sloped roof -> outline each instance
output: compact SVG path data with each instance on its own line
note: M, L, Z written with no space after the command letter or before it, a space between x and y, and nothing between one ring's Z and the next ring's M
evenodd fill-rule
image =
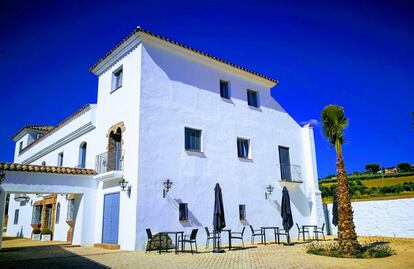
M34 140L31 144L28 145L21 151L22 153L35 144L42 140L46 137L53 133L61 127L63 126L79 115L91 108L91 104L87 104L83 106L74 113L69 116L65 119L55 126L50 126L53 127L42 136L38 139ZM13 139L24 129L22 129L14 136L11 138Z
M25 125L14 135L13 135L12 139L13 139L19 135L19 134L25 130L36 130L46 132L52 131L51 130L55 127L51 125Z
M8 163L0 162L0 170L5 171L12 171L27 172L50 173L62 174L83 175L94 175L96 174L95 170L91 169L82 168L62 167L54 166L38 165L26 164L12 163Z
M237 65L225 60L212 55L193 48L178 42L151 32L138 26L127 36L119 43L94 64L89 70L92 72L100 63L110 56L112 52L113 52L119 47L125 43L129 38L138 33L144 33L169 43L183 48L214 60L249 73L267 80L277 84L279 82L276 80L266 76Z

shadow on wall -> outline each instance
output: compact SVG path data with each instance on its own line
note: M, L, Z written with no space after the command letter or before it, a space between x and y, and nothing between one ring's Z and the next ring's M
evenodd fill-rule
M83 197L83 195L81 194L77 195L75 195L74 205L73 214L73 233L72 242L75 232L77 219L80 203ZM68 209L69 211L69 208Z
M274 207L278 212L279 217L281 212L281 207L280 203L276 200L272 200L268 199L269 203L273 206L271 207Z
M185 227L202 227L202 225L199 221L189 209L188 210L188 220L184 221L179 221L182 226ZM167 193L166 197L167 201L177 210L177 217L178 219L179 211L179 204L184 202L180 199L172 199Z
M19 238L24 238L23 227L22 225L20 231L18 231L16 237Z
M301 188L294 188L289 190L291 202L297 209L303 217L307 217L310 216L311 209L313 205L312 201L309 201L309 199L302 190Z
M248 226L251 224L247 221L249 220L240 220L240 222L242 225L243 226Z
M215 69L207 67L205 65L194 62L190 65L188 60L176 55L172 55L161 49L149 45L145 45L144 48L143 53L146 58L147 63L152 64L151 69L158 69L158 73L162 71L164 76L171 80L198 88L198 89L217 93L220 91L218 81L216 85L209 87L207 83L211 83L211 75L215 72L217 72L217 78L220 78L221 73ZM287 113L274 98L270 94L262 92L259 96L259 102L261 106L273 109L285 113ZM231 97L240 100L247 101L247 95L245 91L231 91L231 80L230 85ZM241 79L239 78L233 82L239 84L235 87L247 87L250 85L246 84L242 86L237 82ZM208 72L204 72L205 68L210 70ZM186 72L182 72L182 70L186 70ZM253 89L257 91L261 89ZM155 68L156 65L159 68Z

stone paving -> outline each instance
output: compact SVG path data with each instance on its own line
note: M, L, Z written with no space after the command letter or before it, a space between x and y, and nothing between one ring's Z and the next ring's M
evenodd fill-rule
M38 242L31 245L32 240L22 239L9 239L4 242L4 249L0 251L0 268L113 268L178 268L182 269L189 268L281 268L371 268L379 269L384 268L414 268L414 239L374 237L359 237L360 242L364 243L376 241L388 242L396 250L397 255L385 258L373 259L348 259L317 256L306 254L305 248L306 244L300 243L293 246L273 245L246 245L246 249L236 249L220 254L211 254L211 249L207 250L200 246L198 254L182 253L176 255L172 252L159 254L155 252L148 253L129 251L113 251L88 247L74 247L61 242L51 244ZM332 242L332 237L328 241Z

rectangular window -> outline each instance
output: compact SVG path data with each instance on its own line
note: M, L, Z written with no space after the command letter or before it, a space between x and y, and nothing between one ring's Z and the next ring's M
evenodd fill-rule
M230 95L229 82L221 80L220 81L220 96L223 98L230 99Z
M123 70L122 66L112 73L112 85L111 92L116 90L122 86L123 76Z
M239 215L240 221L245 221L246 219L246 206L242 204L240 205L239 206Z
M188 219L188 204L186 203L179 203L179 221L187 221Z
M199 130L185 127L185 149L188 150L201 151L201 130Z
M290 157L289 148L287 147L279 146L279 158L281 174L281 179L284 180L290 181L292 180L291 171Z
M64 155L62 151L61 153L58 154L58 157L57 166L63 166L63 159Z
M23 148L23 141L20 141L19 146L19 152L21 152Z
M18 224L19 216L19 209L16 209L15 211L14 220L14 224Z
M251 90L247 90L247 95L248 105L254 107L259 107L258 100L258 93L255 91Z
M241 158L250 158L249 151L250 151L249 146L250 148L250 141L247 139L241 138L237 138L237 149L238 157Z

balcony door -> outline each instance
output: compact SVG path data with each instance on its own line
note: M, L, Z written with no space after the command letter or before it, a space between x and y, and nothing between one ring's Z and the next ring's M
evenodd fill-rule
M116 132L111 132L109 137L108 150L108 160L107 171L117 170L121 170L121 160L122 156L121 152L122 152L121 146L122 136L122 132L120 128L117 128Z
M281 175L281 179L284 180L290 181L292 180L291 171L290 156L289 152L289 148L281 146L279 146L279 159Z

